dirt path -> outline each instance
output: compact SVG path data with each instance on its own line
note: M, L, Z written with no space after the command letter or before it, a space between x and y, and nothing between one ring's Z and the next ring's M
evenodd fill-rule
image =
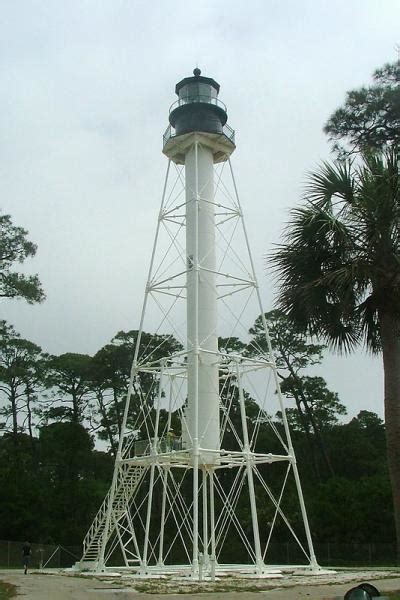
M346 583L340 582L340 575L335 577L337 583L320 585L310 585L310 577L305 578L304 584L290 587L277 587L290 585L290 579L278 580L275 589L263 590L262 583L257 592L248 592L244 591L224 593L220 592L191 594L147 594L138 592L122 580L115 583L85 577L67 576L63 574L45 574L37 572L33 572L25 576L22 572L7 570L1 570L0 579L13 584L18 587L18 598L26 596L27 600L166 600L227 600L231 598L241 600L329 600L342 599L346 591L358 582L367 581L374 583L381 593L400 589L400 577L377 579L377 574L365 572L361 573L343 574L346 579ZM271 582L265 581L265 587L270 586Z
M138 595L134 592L125 593L120 590L115 590L116 586L102 581L81 577L77 577L53 574L43 574L33 571L25 575L21 572L1 570L0 573L0 580L10 583L17 586L17 598L26 596L26 600L126 600L139 599Z

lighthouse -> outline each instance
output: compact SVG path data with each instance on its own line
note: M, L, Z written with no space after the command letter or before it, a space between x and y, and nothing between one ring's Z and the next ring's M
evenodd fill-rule
M202 464L215 464L220 446L217 310L214 181L214 163L228 160L235 147L231 130L226 130L227 114L226 107L218 98L220 86L214 79L202 76L199 68L193 70L193 76L181 80L176 86L177 101L171 107L169 120L175 134L166 141L163 151L173 161L185 167L186 208L187 300L188 396L187 425L189 438L193 440L194 462Z
M228 123L227 106L219 99L220 84L197 69L175 85L176 99L169 109L169 125L163 137L163 152L168 159L154 241L130 376L111 487L83 541L83 555L76 568L102 573L115 568L139 577L175 574L196 579L215 578L216 574L249 574L261 577L280 577L281 570L273 549L275 531L297 547L296 565L320 574L314 550L292 441L242 211L230 157L235 149L235 133ZM294 493L298 505L296 525L290 519Z

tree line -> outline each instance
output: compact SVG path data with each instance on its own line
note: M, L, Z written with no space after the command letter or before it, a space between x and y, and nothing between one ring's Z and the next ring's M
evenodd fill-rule
M79 544L109 488L136 339L138 331L120 332L93 356L75 353L50 356L33 343L20 337L13 327L3 322L0 341L0 388L3 402L1 412L5 432L0 440L1 465L0 470L0 535L3 539L30 538L41 542ZM374 525L374 541L393 541L393 519L385 454L385 427L377 414L364 411L346 423L342 422L347 411L335 392L329 390L323 377L309 375L311 367L322 362L324 348L293 328L283 312L275 310L265 314L276 356L282 390L293 406L287 410L315 541L368 541L371 536L371 521ZM260 349L265 343L260 315L250 330L251 338L247 344L237 339L220 339L220 349L239 350L247 354ZM176 351L180 344L172 337L144 333L144 341L153 357L159 346L162 354ZM266 433L258 441L265 450L274 450L274 436ZM257 409L249 395L246 401L249 422L256 415ZM133 395L131 402L133 420L141 409L140 398ZM275 427L283 432L281 414L271 414ZM286 529L278 533L282 542L287 540ZM289 493L295 506L297 493L294 488ZM240 419L240 411L232 411L232 419ZM150 389L153 383L149 380L145 385Z

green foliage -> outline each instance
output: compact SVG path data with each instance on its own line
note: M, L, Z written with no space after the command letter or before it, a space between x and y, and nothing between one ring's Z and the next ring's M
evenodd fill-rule
M20 337L13 327L4 321L0 321L0 392L6 400L6 404L0 408L0 415L6 418L3 426L6 430L10 428L15 436L22 427L21 418L28 421L28 426L31 430L32 414L31 402L36 399L36 394L42 387L44 365L46 357L42 352L40 347L33 343Z
M348 423L333 427L329 433L328 442L332 455L333 464L343 476L351 479L380 474L387 477L387 464L386 451L385 428L381 419L374 413L367 411L362 411ZM351 455L351 461L348 460Z
M0 215L0 297L17 298L24 298L30 304L41 302L45 299L45 295L37 275L31 276L26 276L11 270L15 263L23 263L27 257L33 257L36 253L37 246L27 239L28 232L21 227L13 225L10 215Z
M116 449L116 440L120 434L125 399L127 394L132 365L134 359L138 330L132 330L127 332L119 331L110 342L97 352L91 362L89 376L89 385L95 400L98 412L93 424L97 428L100 439L108 440L114 453ZM138 356L138 365L142 362L151 362L158 363L163 358L181 350L183 346L171 335L155 335L142 332ZM158 392L158 384L152 373L146 373L141 375L140 390L134 383L130 402L129 425L133 429L137 428L140 417L146 409L152 410L153 404ZM162 425L165 416L162 411L161 420ZM145 436L143 431L140 436Z
M46 415L47 419L62 419L66 418L75 423L81 423L85 417L85 413L89 407L86 400L91 390L90 385L90 375L91 357L87 355L72 353L66 353L59 356L51 357L47 363L47 369L48 387L53 389L54 400L72 405L63 407L58 405L47 410Z
M99 507L109 486L112 463L109 456L94 451L94 443L92 438L83 426L72 422L55 423L41 429L39 439L41 477L47 488L46 494L48 501L48 507L46 511L46 520L49 528L56 522L63 523L62 531L58 535L63 537L63 543L78 542L83 530L90 526L90 518L94 516Z
M109 455L93 450L93 439L82 426L74 423L56 423L41 429L39 438L34 438L35 453L32 453L31 439L23 434L19 434L17 447L12 436L6 435L0 438L0 536L4 539L30 539L42 542L53 542L65 544L80 543L107 491L112 473L112 462Z
M327 388L325 380L321 377L302 376L294 381L291 377L285 378L281 385L281 392L290 396L299 392L297 387L301 386L302 395L306 398L309 410L312 412L313 418L320 432L330 428L338 423L340 416L344 416L347 412L345 406L339 402L337 393L331 391ZM303 423L300 417L298 409L287 409L286 412L291 428L303 430Z
M264 314L275 356L276 365L279 369L278 374L281 380L281 392L295 401L296 407L287 410L286 415L289 423L294 430L304 431L308 440L309 452L315 477L320 480L323 473L334 475L331 464L323 437L323 431L337 422L338 416L346 414L345 408L339 401L337 394L328 390L325 381L320 377L312 377L304 375L302 371L321 362L324 346L320 344L315 344L306 336L304 332L296 328L286 315L280 310L274 310ZM268 354L268 348L262 316L260 315L249 332L253 337L248 347ZM320 467L317 453L322 457L322 464ZM277 417L282 420L282 413L278 411Z
M390 152L383 156L364 156L363 164L357 167L349 163L324 164L319 171L311 175L306 193L306 205L293 210L285 235L285 243L278 248L271 261L279 277L280 288L278 304L296 326L317 336L336 349L350 350L363 341L371 351L376 352L381 348L379 312L384 311L399 315L400 288L398 282L400 271L400 208L399 179L395 154Z
M324 130L334 144L334 149L341 154L347 154L357 151L364 151L370 148L381 152L385 147L399 148L400 144L400 61L390 64L386 64L380 69L376 70L373 76L374 83L370 86L348 92L344 105L333 113L326 124ZM347 144L345 148L340 145L341 141Z
M352 542L383 542L393 539L393 517L390 509L391 505L391 491L388 479L379 475L367 477L361 477L355 480L337 476L322 483L314 490L314 494L310 495L308 508L316 540L327 540L335 542L347 541ZM376 510L379 505L382 510Z
M14 435L6 434L0 438L0 510L1 536L5 539L14 539L15 531L22 534L21 539L29 538L30 535L39 534L36 525L37 518L36 513L43 510L41 486L37 476L37 467L32 450L31 441L27 435L23 434ZM34 444L37 446L37 439Z
M21 339L11 326L3 321L0 325L0 381L22 381L17 409L18 427L14 432L0 437L0 537L4 539L30 539L40 542L80 544L109 488L113 465L113 453L99 452L94 445L94 432L108 441L111 451L118 438L120 413L126 393L137 332L120 333L93 357L72 353L47 358L36 345ZM340 424L337 419L342 410L335 393L328 390L323 379L303 375L302 370L320 361L323 347L312 343L300 332L292 332L283 314L273 311L267 315L274 336L281 336L282 348L287 347L290 360L286 363L278 356L284 391L291 395L293 388L288 363L300 384L318 431L322 434L336 476L330 478L321 453L316 455L317 470L325 475L316 479L307 432L299 420L299 413L289 411L289 419L294 426L293 436L312 526L318 541L347 541L347 531L356 540L369 540L371 530L376 540L392 541L393 518L385 456L385 427L375 414L363 411L348 423ZM151 357L157 362L164 355L181 349L172 336L154 336L144 333L141 360ZM239 338L218 340L221 351L253 353L264 351L261 322L259 318L252 330L254 344L245 345ZM286 464L279 462L270 465L259 465L271 491L276 496L280 491L279 485L285 475ZM271 429L260 429L256 450L280 453L282 446ZM292 525L301 524L296 487L287 482L284 508L290 512ZM222 392L232 398L231 422L240 432L241 422L236 381L233 376ZM247 498L245 493L238 498L237 509L243 528L251 535L251 520ZM158 390L150 376L145 383L146 390L133 390L133 412L138 414L143 391L150 392L150 403ZM40 402L47 405L47 424L41 424L35 410L31 411L31 427L26 423L28 394L34 407ZM245 403L250 435L257 424L258 406L246 392ZM231 530L225 558L235 562L241 543L237 534ZM288 527L277 519L275 541L288 542ZM222 475L222 487L230 490L236 470L225 470ZM260 506L261 518L267 522L274 518L274 507ZM235 442L229 423L223 443L233 448ZM191 493L192 482L190 474L182 483L182 493ZM273 425L283 435L283 423L276 417ZM172 539L175 534L173 527L166 528L165 539ZM171 425L179 435L179 419L174 415ZM48 400L42 393L45 388L56 391ZM153 509L158 515L161 501L156 496ZM346 503L342 520L338 507L338 503ZM166 422L166 412L161 410L160 423ZM28 381L35 393L25 390ZM256 497L262 493L256 482ZM359 512L351 522L352 511ZM215 498L218 513L220 499ZM377 524L371 529L370 522Z
M275 309L264 314L267 325L272 346L275 356L276 365L279 369L290 370L297 374L300 370L320 363L322 359L322 354L324 349L323 345L314 343L307 339L303 332L295 328L282 310ZM249 346L268 354L268 350L262 316L260 315L248 332L253 336Z
M325 432L325 438L335 475L324 479L316 484L310 477L310 470L307 464L307 448L303 437L295 433L296 452L312 530L315 541L348 542L394 542L394 524L390 482L387 468L385 430L382 420L374 413L362 411L348 423L335 425Z
M220 337L218 339L218 348L220 352L224 353L233 354L237 353L237 354L246 352L246 344L236 337L232 336L228 338Z

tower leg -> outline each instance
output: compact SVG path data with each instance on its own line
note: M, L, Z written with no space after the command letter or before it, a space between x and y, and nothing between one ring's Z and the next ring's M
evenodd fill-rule
M152 504L153 490L154 486L155 464L153 463L150 468L150 478L148 499L146 519L145 532L144 544L142 565L141 566L142 573L145 573L147 569L148 549L149 541L149 535L151 515Z
M304 526L309 552L310 564L314 572L319 570L314 550L310 528L299 476L293 447L291 438L290 429L287 421L286 412L283 400L270 338L258 284L248 238L245 222L242 219L242 225L253 278L256 283L256 290L258 303L267 345L269 357L272 365L274 381L281 411L285 432L289 447L289 453L292 458L292 465ZM241 205L232 165L230 160L228 160L229 167L232 179L236 201L241 212Z
M193 528L192 532L193 540L192 563L192 577L195 578L198 576L199 568L198 544L199 526L199 455L198 440L194 438L193 448L194 452L193 461Z
M158 558L158 565L161 566L164 564L163 556L164 548L164 541L165 519L166 509L167 491L168 477L169 471L169 467L162 470L163 476L163 486L162 503L160 525L159 555Z
M281 392L276 367L273 370L276 388L281 410L282 418L284 426L285 432L289 447L289 454L292 458L291 462L301 511L302 515L309 553L310 565L314 571L320 570L315 554L308 518L299 475L293 446L291 436ZM271 344L267 328L265 323L266 332L270 355L271 357L273 356ZM262 313L264 321L265 321L264 313Z
M256 567L257 573L261 574L263 570L263 560L261 550L258 519L253 476L252 463L252 459L249 441L246 414L240 367L238 361L236 361L236 369L239 398L240 410L243 434L243 438L244 452L246 456L246 467L250 504L252 521Z
M142 570L146 571L147 567L148 551L150 526L153 494L155 471L155 461L157 460L158 450L158 434L160 414L161 400L163 389L163 379L165 364L165 359L160 360L160 374L159 385L156 408L156 416L154 430L154 436L152 444L151 453L153 457L153 462L150 468L150 480L149 489L147 510L145 530L145 534L143 555Z
M168 482L169 468L167 465L162 471L163 484L162 503L160 525L159 556L158 554L158 565L161 566L164 564L164 544L165 522L166 506L167 496ZM171 428L171 422L173 401L174 385L174 376L170 377L169 393L168 414L166 431L169 432Z
M211 564L210 567L210 571L211 579L215 581L216 555L216 549L215 526L215 516L214 493L214 470L215 469L211 468L209 474L209 486L210 508L210 531L211 553L210 560Z
M203 524L203 551L204 569L207 570L209 561L208 558L208 548L209 544L208 537L208 504L207 475L207 471L204 466L202 469L202 480L203 484L202 493Z

